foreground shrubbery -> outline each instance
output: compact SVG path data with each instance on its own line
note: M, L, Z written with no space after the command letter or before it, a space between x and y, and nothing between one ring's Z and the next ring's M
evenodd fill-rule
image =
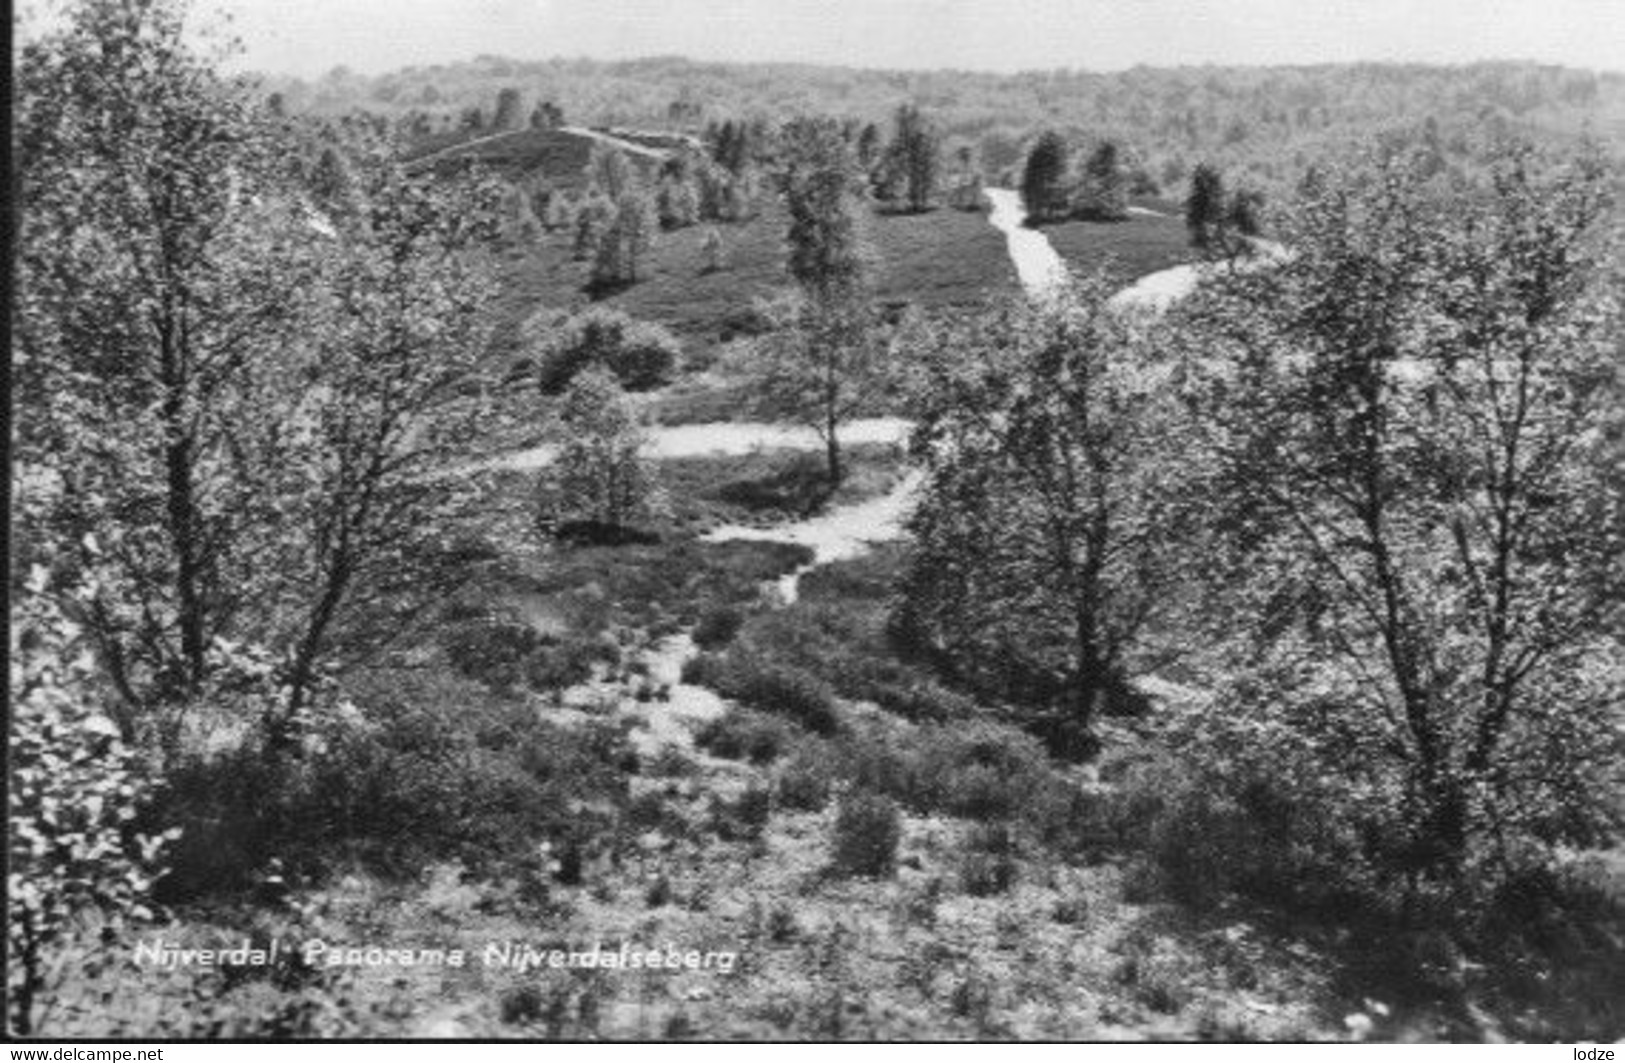
M273 855L302 878L319 879L340 855L398 875L433 859L455 859L484 874L521 859L543 840L567 847L613 844L618 824L613 815L590 816L575 809L589 797L618 808L627 796L626 772L638 767L620 729L607 723L571 730L541 723L522 704L495 697L462 680L407 674L361 681L351 693L365 720L335 720L312 734L310 749L300 756L273 757L252 740L222 754L192 756L171 770L155 817L184 829L162 891L170 900L241 889Z
M750 615L736 630L725 652L695 662L689 679L771 712L778 706L822 734L831 726L826 708L834 696L871 701L890 712L916 722L967 719L977 711L969 699L937 682L929 671L899 658L888 644L887 611L893 552L884 549L868 557L821 566L802 577L799 600L794 606ZM718 645L708 625L707 639Z
M746 651L730 651L723 655L703 654L684 665L683 682L708 686L724 696L760 710L790 718L815 734L828 735L835 733L840 725L833 690L817 676L795 667L775 663Z
M834 867L842 873L870 877L886 877L891 875L895 867L897 849L901 838L901 820L896 804L883 796L860 790L843 797L840 802L832 840Z
M116 724L95 705L90 695L97 683L79 631L44 590L43 572L38 571L12 617L15 639L10 678L11 724L8 732L7 1029L27 1036L50 1006L65 968L61 954L91 941L123 944L124 935L154 917L151 898L154 879L163 872L163 858L176 833L172 827L143 833L134 824L151 794L152 782L139 755L121 741ZM102 949L87 949L75 959L92 973L114 963Z

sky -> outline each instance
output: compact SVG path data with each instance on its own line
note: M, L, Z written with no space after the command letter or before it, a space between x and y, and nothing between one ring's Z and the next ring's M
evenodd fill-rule
M661 55L733 61L791 61L878 68L953 68L998 71L1068 68L1108 71L1134 66L1283 64L1363 60L1455 63L1486 59L1525 59L1625 72L1625 0L194 0L199 10L228 12L247 50L239 65L247 69L314 77L342 64L362 74L469 59L482 53L520 59L583 56L608 59Z

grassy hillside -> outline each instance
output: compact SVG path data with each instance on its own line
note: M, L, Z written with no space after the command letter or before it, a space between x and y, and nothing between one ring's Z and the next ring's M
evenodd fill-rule
M770 202L757 217L740 224L717 226L723 241L722 268L707 272L702 247L705 225L659 233L640 271L642 280L598 299L639 319L661 323L679 335L691 351L702 351L731 337L750 317L753 301L791 286L785 271L787 216L780 205ZM888 303L912 303L928 309L975 306L1013 290L1016 282L1002 236L988 224L985 215L940 209L924 214L875 214L870 230L876 258L876 299ZM552 234L515 255L507 264L498 318L508 330L539 307L569 310L592 302L586 290L591 263L574 260L567 235Z
M541 178L554 188L573 189L585 184L585 174L594 142L590 136L561 130L525 130L491 135L448 134L429 137L416 142L404 157L408 170L436 169L453 170L475 163L512 181L522 178ZM629 156L635 164L643 163L642 156Z
M1015 290L1017 279L1007 253L1004 236L988 224L986 213L942 209L923 214L878 213L871 228L879 260L877 297L884 301L914 303L926 309L975 306Z

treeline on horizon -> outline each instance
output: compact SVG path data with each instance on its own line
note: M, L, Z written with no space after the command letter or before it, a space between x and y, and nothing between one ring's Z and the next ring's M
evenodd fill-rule
M1485 62L1456 67L1366 63L1312 66L1136 68L1111 74L1066 70L1002 74L956 71L887 71L786 64L726 64L667 57L613 62L582 59L518 60L485 55L469 61L362 76L342 66L313 81L273 76L264 82L293 111L334 116L359 110L444 131L459 129L476 109L490 123L503 89L518 90L524 114L547 103L572 124L703 131L715 123L821 113L883 124L903 102L919 107L940 127L949 148L971 146L994 179L1019 165L1034 137L1049 128L1075 139L1110 139L1138 157L1170 194L1178 194L1197 163L1208 162L1264 188L1288 186L1315 160L1359 140L1426 137L1448 157L1473 157L1482 142L1510 137L1562 142L1588 136L1614 146L1625 144L1625 75L1522 62Z

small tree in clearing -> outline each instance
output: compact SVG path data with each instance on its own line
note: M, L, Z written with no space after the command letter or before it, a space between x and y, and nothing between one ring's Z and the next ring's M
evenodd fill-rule
M894 384L893 345L867 307L854 303L818 307L795 295L765 310L778 327L758 340L753 353L755 404L760 416L797 418L815 430L825 444L828 479L833 486L845 477L839 436L843 425L872 411Z
M1223 182L1218 170L1206 162L1197 166L1191 176L1190 189L1185 205L1185 218L1191 245L1201 250L1206 250L1222 242L1225 225L1225 203Z
M592 272L593 287L610 288L636 283L642 258L652 246L655 223L655 212L647 197L636 191L626 193L616 202L614 218L599 240Z
M889 150L890 164L898 174L902 195L909 210L920 213L934 206L940 174L940 136L916 106L904 105L896 111L894 138Z
M604 368L592 366L577 375L563 397L559 413L560 451L540 480L537 520L540 529L549 534L566 522L585 522L609 529L625 529L660 515L665 509L651 468L639 455L646 441L632 408L613 375Z
M723 268L725 261L724 243L719 230L714 226L708 226L702 238L701 247L702 264L701 273L717 272Z
M1085 163L1081 182L1074 201L1073 212L1077 217L1093 220L1111 221L1120 220L1126 216L1127 202L1126 178L1123 172L1118 148L1114 142L1107 140L1098 144Z
M1066 179L1068 164L1066 142L1057 132L1047 131L1039 137L1027 156L1020 183L1020 191L1025 209L1034 221L1047 221L1064 215L1067 209Z
M815 426L825 441L830 481L838 484L843 474L838 434L841 423L874 397L876 385L884 377L889 345L875 339L868 302L873 254L865 235L867 213L862 199L863 179L839 126L832 119L800 119L786 127L784 140L787 157L786 200L791 216L788 271L800 289L800 298L789 300L782 334L763 338L758 365L758 393L763 404L782 413L801 416Z

